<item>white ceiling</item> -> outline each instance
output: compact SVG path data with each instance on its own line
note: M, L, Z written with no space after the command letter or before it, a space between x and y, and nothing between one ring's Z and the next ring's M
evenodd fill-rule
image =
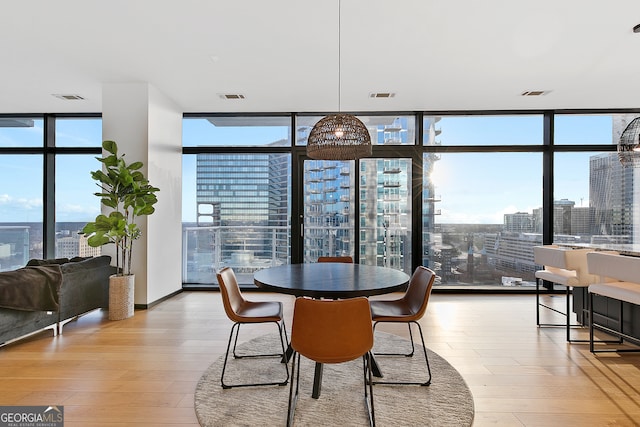
M640 36L631 29L640 22L640 0L317 0L120 0L98 1L76 0L6 0L0 10L0 38L3 42L0 57L0 113L100 112L102 83L148 82L170 98L185 112L278 112L496 110L611 108L640 108ZM51 94L79 94L84 100L60 100ZM523 97L520 93L533 90L551 91L540 97ZM394 92L394 98L372 99L371 92ZM222 100L219 94L244 94L245 100Z

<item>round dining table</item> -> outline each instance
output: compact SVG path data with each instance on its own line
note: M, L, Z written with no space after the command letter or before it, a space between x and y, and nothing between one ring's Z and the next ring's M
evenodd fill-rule
M289 264L263 269L254 273L254 282L256 286L266 291L316 298L337 299L372 296L405 290L411 277L402 271L384 267L347 263L322 262L322 263ZM322 364L316 362L312 398L319 398L321 390ZM375 376L383 377L376 360L372 357L372 369ZM289 346L283 361L288 361L292 354L292 350Z
M322 263L288 264L260 270L254 273L254 282L256 286L266 291L316 298L338 299L378 295L405 290L410 278L408 274L402 271L384 267L347 263L322 262Z

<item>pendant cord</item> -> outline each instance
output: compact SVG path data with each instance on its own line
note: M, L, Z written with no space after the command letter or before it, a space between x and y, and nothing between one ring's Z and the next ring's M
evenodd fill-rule
M338 81L338 103L339 101L338 109L338 113L342 112L341 111L341 0L338 0L339 11L338 16Z

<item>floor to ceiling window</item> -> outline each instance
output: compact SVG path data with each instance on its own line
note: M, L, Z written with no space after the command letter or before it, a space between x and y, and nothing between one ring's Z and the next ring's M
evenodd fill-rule
M364 264L382 266L402 270L408 274L412 273L411 253L412 249L412 187L411 183L412 171L411 159L403 158L372 158L360 160L359 177L360 186L358 202L360 206L358 223L360 240L359 247L359 263Z
M423 239L424 249L424 264L438 273L438 281L435 286L475 287L520 285L522 281L533 280L534 265L531 247L542 243L541 231L542 179L542 153L494 153L445 153L440 155L431 172L430 180L437 195L432 198L425 198ZM425 163L432 160L425 154Z
M291 167L290 140L291 118L286 116L254 116L248 117L214 116L186 118L183 125L183 139L185 147L192 147L194 154L185 155L183 163L183 281L194 286L216 283L215 272L223 266L232 266L240 283L252 283L253 272L261 268L290 262L291 217Z
M639 203L640 169L623 166L616 151L610 151L616 145L624 129L639 114L593 114L555 115L554 142L558 150L564 149L569 151L555 153L554 159L554 188L553 225L554 241L574 243L612 243L617 244L638 243L640 239L637 224L640 217ZM581 151L574 151L579 144Z
M44 156L43 152L37 152L34 148L43 146L43 120L39 118L23 118L1 117L0 122L0 149L4 149L0 158L0 271L10 270L24 266L30 258L43 257L43 168Z
M303 236L303 262L315 262L321 256L350 256L355 259L355 228L356 198L356 186L354 170L356 161L314 160L308 159L303 162L303 197L304 203Z
M100 211L99 199L92 195L98 190L90 177L89 171L101 167L94 157L100 154L101 132L101 120L99 116L76 117L68 116L57 117L52 115L16 116L2 115L0 119L0 271L23 267L29 259L38 258L89 256L99 253L99 248L89 248L77 232Z
M313 262L321 255L352 255L357 262L387 266L410 272L420 263L438 271L438 287L510 289L532 287L532 245L555 241L637 243L639 168L624 168L617 159L616 143L625 126L640 113L629 111L563 112L358 114L369 130L374 147L372 157L347 162L310 160L306 155L306 137L320 115L300 114L236 114L184 115L183 154L183 279L186 285L215 286L215 271L225 265L235 266L244 284L251 284L254 269L283 263ZM84 256L93 254L77 232L100 211L99 200L92 195L98 189L88 174L100 166L93 157L100 155L101 125L100 115L0 115L0 271L22 266L31 258Z
M505 115L425 116L423 140L426 151L423 155L423 264L437 272L437 287L473 288L518 287L533 284L533 273L536 269L533 261L532 246L542 243L542 178L543 114L524 114L520 115Z
M402 270L408 273L412 272L411 250L412 246L412 159L405 157L415 151L416 131L416 118L412 115L358 115L370 133L373 152L372 157L355 160L343 161L311 160L303 156L309 132L321 116L296 116L296 146L301 153L303 163L300 169L304 171L298 196L303 202L302 225L304 233L301 249L304 255L303 262L315 262L319 256L351 256L357 263L384 266Z
M185 116L184 153L185 234L184 273L185 283L214 284L214 270L228 264L246 273L245 284L251 284L251 272L264 266L287 262L315 262L319 256L351 255L359 263L383 265L409 272L419 263L436 270L438 288L487 289L533 289L533 245L587 235L615 235L619 242L632 233L633 214L628 191L620 191L618 203L611 198L615 191L601 188L605 179L596 174L608 160L614 169L616 131L630 115L530 112L500 114L479 112L463 114L392 114L358 115L372 134L373 156L353 161L310 160L305 153L306 137L321 115L254 116L242 115ZM262 223L286 228L286 234L252 235ZM608 181L634 180L631 172L608 173ZM546 238L543 230L546 221L552 222L555 235ZM604 203L623 204L622 208L597 208ZM545 191L553 191L552 203L545 202ZM546 187L544 176L554 176L553 185ZM283 180L284 169L290 181ZM271 223L259 219L270 217Z
M91 172L101 168L101 164L95 158L95 154L81 154L73 150L79 148L93 148L101 146L102 134L102 124L100 118L91 117L87 118L58 118L55 122L55 147L70 151L61 151L56 154L55 163L55 258L72 258L79 255L83 257L99 255L102 251L100 247L95 248L88 246L85 236L80 233L86 223L94 220L100 212L99 199L93 194L100 191L95 181L90 178Z

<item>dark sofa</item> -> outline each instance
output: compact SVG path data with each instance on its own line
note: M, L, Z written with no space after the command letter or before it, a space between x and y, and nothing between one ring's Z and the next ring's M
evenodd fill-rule
M25 268L8 272L0 272L0 287L6 281L15 281L17 277L23 277L30 282L29 284L34 293L46 294L50 292L54 293L53 301L45 295L33 295L33 300L28 301L24 307L18 307L21 303L0 301L0 345L43 329L52 329L55 335L62 332L63 325L81 315L98 308L108 308L108 300L109 276L115 273L115 267L110 266L110 256L101 256L84 259L31 260ZM33 273L49 274L47 282L39 287L34 287ZM61 272L61 278L56 284L56 271ZM25 302L25 297L12 298ZM2 297L12 292L0 292Z

